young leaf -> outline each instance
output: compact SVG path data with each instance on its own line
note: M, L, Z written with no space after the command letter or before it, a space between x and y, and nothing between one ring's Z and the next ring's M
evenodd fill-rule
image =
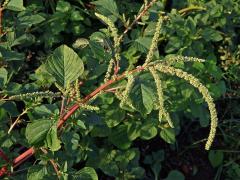
M72 49L65 45L61 45L61 46L54 50L53 54L48 58L46 65L46 69L56 80L57 84L65 88L66 88L67 84L72 82L76 80L83 72L84 70L84 66L82 61L78 55Z
M179 171L175 170L174 170L170 171L170 172L167 177L167 178L163 180L184 180L185 178L183 174Z
M46 138L46 144L51 151L56 151L60 149L61 147L61 142L58 138L57 133L57 128L56 124L52 126L48 132Z
M167 142L168 143L173 144L175 141L175 134L174 129L168 128L164 128L166 129L163 129L160 133L161 138Z
M96 172L93 168L89 167L84 167L84 168L80 170L75 174L73 176L73 180L98 180L98 177Z
M114 23L116 21L118 16L119 16L118 8L116 2L113 0L100 0L93 2L97 7L97 9L101 12L99 13L109 17Z
M140 134L141 139L147 140L151 139L156 136L158 131L157 129L152 122L148 122L144 124L141 129Z
M30 180L43 179L45 175L47 175L48 172L47 171L46 167L41 165L35 165L31 167L30 167L27 174L27 180Z
M30 27L30 26L38 24L44 21L45 19L44 17L38 14L32 15L34 14L32 14L28 16L26 15L19 17L19 21L21 25L27 26Z
M27 125L25 135L30 145L31 144L36 144L40 142L45 139L46 136L51 126L52 122L50 120L46 119L41 119L43 120L35 120L34 122L30 123Z
M147 86L143 83L137 83L132 89L129 95L132 101L133 106L143 115L148 114L152 111L153 107L153 101L154 97L153 96L152 89Z
M8 9L14 11L21 11L25 10L25 7L23 5L23 0L10 0L6 7L6 9Z
M209 160L211 164L214 168L219 166L223 163L224 155L222 151L210 151L208 157Z
M119 126L114 130L112 132L109 137L110 142L116 146L121 149L128 149L130 147L131 143L131 142L128 137L127 134L127 126L125 125L121 125Z

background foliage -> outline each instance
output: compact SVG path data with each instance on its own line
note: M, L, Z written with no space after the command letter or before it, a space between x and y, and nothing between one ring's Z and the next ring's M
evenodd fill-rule
M194 88L178 78L172 78L162 75L166 107L174 122L175 128L170 128L167 124L159 125L157 113L154 106L156 95L153 91L154 87L153 78L147 73L141 74L135 81L133 89L130 94L135 110L128 107L119 107L119 100L111 93L103 93L97 99L93 101L93 105L98 106L101 111L92 111L80 109L66 122L59 136L56 123L60 113L61 105L61 97L57 94L50 94L53 98L49 98L49 94L36 94L35 98L21 97L13 101L3 100L8 97L25 93L48 91L57 92L58 85L66 88L68 84L78 79L83 83L79 96L83 97L98 87L103 81L114 48L110 32L103 22L96 18L95 12L105 15L113 21L117 27L119 32L123 32L136 17L145 1L98 0L94 1L70 0L47 1L31 0L10 0L2 13L2 32L0 36L0 97L0 145L11 160L32 145L36 147L45 147L49 153L43 153L40 148L34 157L15 169L12 176L5 179L57 179L163 179L167 180L176 179L234 179L240 179L239 146L239 123L240 113L239 109L240 45L240 4L239 0L200 1L190 0L176 1L178 0L157 1L131 30L124 37L121 48L121 72L126 69L130 70L143 63L150 46L159 12L161 11L168 16L168 21L162 26L160 42L158 48L154 53L154 58L158 59L175 55L191 56L206 59L205 63L194 62L189 65L178 62L176 66L195 75L207 86L216 103L220 121L216 139L211 151L205 151L203 146L207 136L209 123L209 114L201 96ZM57 165L60 176L56 172L50 162L52 159ZM5 165L5 161L0 158L0 166ZM117 86L125 85L126 81L121 81ZM13 129L8 129L17 121ZM53 65L51 59L57 59ZM59 73L55 74L55 67Z

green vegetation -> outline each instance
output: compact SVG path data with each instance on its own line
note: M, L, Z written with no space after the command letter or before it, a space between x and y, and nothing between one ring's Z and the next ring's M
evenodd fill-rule
M239 147L240 127L239 93L240 85L240 0L205 1L187 0L180 1L174 0L146 0L142 1L98 0L85 1L81 0L0 0L0 168L0 177L7 179L25 179L29 180L56 179L78 179L82 180L113 179L125 180L136 179L174 180L195 179L240 179Z

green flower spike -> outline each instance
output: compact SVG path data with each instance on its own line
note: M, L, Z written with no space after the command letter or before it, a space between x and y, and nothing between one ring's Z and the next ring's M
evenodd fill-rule
M155 67L150 67L149 69L154 79L156 85L158 97L159 103L159 119L160 123L161 121L164 117L167 121L170 127L173 128L174 126L169 114L164 107L164 100L162 87L162 83L157 72L154 68Z
M205 147L206 150L209 150L212 144L216 134L216 130L218 122L217 114L214 102L213 103L213 99L210 94L207 88L195 77L194 76L179 69L177 69L173 67L161 64L157 64L155 68L161 72L172 75L174 75L187 81L196 88L198 89L201 94L202 94L204 99L208 105L209 111L210 111L211 121L211 126L210 131Z

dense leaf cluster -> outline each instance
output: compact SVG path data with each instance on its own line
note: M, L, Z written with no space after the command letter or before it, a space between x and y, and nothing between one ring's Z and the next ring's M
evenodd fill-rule
M26 149L33 147L34 158L14 169L9 179L71 179L92 180L112 178L117 179L156 179L163 178L167 180L176 179L194 178L200 166L190 172L184 170L177 166L178 170L169 168L171 152L176 153L198 140L205 142L208 135L204 130L212 119L210 137L206 146L207 150L212 143L215 132L217 116L213 101L222 97L229 89L230 85L239 83L240 67L239 29L240 23L240 2L235 0L189 1L143 1L99 0L93 1L71 0L26 0L0 0L1 7L0 12L0 139L1 149L10 159L14 159ZM195 123L204 136L193 136L181 145L180 136L187 133L189 123ZM210 164L215 168L219 167L223 161L223 151L209 151ZM236 163L224 176L231 178L234 173L240 178L240 165ZM0 167L15 165L4 160L1 155ZM105 86L101 90L97 91L99 87ZM151 143L158 141L160 145ZM237 90L234 95L238 96Z

